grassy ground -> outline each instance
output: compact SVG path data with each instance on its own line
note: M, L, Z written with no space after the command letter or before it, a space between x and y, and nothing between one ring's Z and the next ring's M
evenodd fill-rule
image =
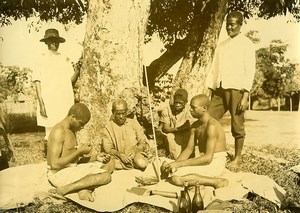
M279 210L274 204L258 196L249 193L248 201L238 202L231 202L232 206L226 210L230 212L244 213L245 212L279 212L283 213L300 212L292 206L299 202L300 192L300 179L297 174L289 170L292 166L300 164L299 138L299 129L297 129L297 124L299 120L299 114L283 112L282 113L272 112L253 112L248 112L246 120L247 140L243 152L243 162L241 167L232 171L238 172L241 171L263 175L267 175L284 188L287 192L283 208ZM16 162L10 162L10 167L21 165L40 162L45 160L43 133L41 132L20 134L11 136L15 150ZM33 204L22 208L9 211L10 212L85 212L89 213L93 211L69 201L63 205L56 205L43 202L39 200L35 200ZM117 212L119 213L136 212L169 212L167 210L146 204L139 203L135 203ZM227 148L230 155L234 152L230 128L230 117L227 115L220 121L225 131L228 144ZM164 148L159 148L159 156L165 156L168 154Z
M258 196L250 194L247 201L241 202L232 202L232 207L226 209L230 212L236 212L240 213L249 212L283 212L281 213L297 212L293 209L292 204L299 202L300 193L299 178L296 173L291 171L290 167L300 164L300 153L299 149L293 150L275 147L271 145L266 145L261 147L245 146L242 166L234 171L239 171L252 172L258 174L267 175L274 180L287 191L284 209L280 210L272 203ZM15 152L16 162L10 162L10 167L15 166L44 161L45 159L43 133L25 133L11 136ZM39 200L35 200L34 204L18 209L11 210L7 212L82 212L95 212L70 201L62 205L56 205L43 202ZM119 213L136 212L169 212L167 210L146 204L139 203L135 203L117 212ZM228 153L233 154L233 145L227 145ZM161 155L166 155L166 151L160 148L159 153Z

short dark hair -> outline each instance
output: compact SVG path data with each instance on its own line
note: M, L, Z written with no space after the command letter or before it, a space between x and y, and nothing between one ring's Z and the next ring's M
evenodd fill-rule
M112 112L114 112L118 107L119 106L124 106L127 110L127 102L123 99L119 99L115 100L112 104Z
M178 100L187 102L188 98L188 93L185 89L181 88L180 88L176 90L174 94L174 100Z
M229 12L226 18L227 21L229 18L235 18L237 19L237 23L241 25L243 24L243 20L244 20L242 12L238 11L233 11Z
M90 111L86 105L82 103L75 103L70 109L68 113L68 116L73 115L78 119L86 123L90 120L91 116L91 112Z

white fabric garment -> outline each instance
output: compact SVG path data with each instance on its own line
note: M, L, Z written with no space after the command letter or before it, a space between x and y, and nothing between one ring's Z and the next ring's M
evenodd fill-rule
M213 61L212 66L207 79L207 87L216 90L220 85L221 80L223 89L235 89L240 90L245 89L249 92L251 90L254 78L255 70L256 72L255 51L254 45L250 39L243 35L240 34L233 38L230 37L221 43L218 47Z
M57 123L67 116L68 111L74 103L74 98L73 89L72 85L71 78L74 72L71 62L68 58L58 53L56 54L49 51L43 54L37 62L36 66L33 71L32 78L33 81L41 81L41 90L42 96L45 106L48 118L43 117L40 115L40 111L39 104L37 104L37 123L39 126L52 127Z

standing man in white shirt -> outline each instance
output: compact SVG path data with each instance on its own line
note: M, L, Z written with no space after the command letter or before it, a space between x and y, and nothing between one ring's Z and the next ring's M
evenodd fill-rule
M45 139L48 140L48 137L53 126L64 118L70 108L74 103L74 99L73 86L77 80L79 75L79 70L74 71L72 64L69 58L59 53L58 50L60 43L64 43L65 39L59 36L59 33L57 29L46 29L44 37L39 41L45 43L49 50L42 54L33 70L32 79L35 85L38 103L37 106L37 122L38 126L44 126L46 134Z
M226 30L229 37L218 46L211 70L208 77L208 86L212 91L212 98L208 110L209 114L213 117L218 120L229 110L231 117L231 129L232 135L235 139L235 156L232 162L230 162L228 166L238 166L241 161L241 157L245 136L244 115L248 105L249 94L253 83L255 72L255 67L256 63L255 58L255 50L254 45L250 39L240 33L243 22L243 16L241 12L237 11L232 11L227 15L226 22Z

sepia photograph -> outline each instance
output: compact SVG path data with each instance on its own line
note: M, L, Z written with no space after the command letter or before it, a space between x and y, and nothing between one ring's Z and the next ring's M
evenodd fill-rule
M171 212L188 213L296 213L300 211L300 0L294 0L53 0L0 0L0 212L39 212L80 212L84 213L107 212L123 213L136 212L167 213Z

